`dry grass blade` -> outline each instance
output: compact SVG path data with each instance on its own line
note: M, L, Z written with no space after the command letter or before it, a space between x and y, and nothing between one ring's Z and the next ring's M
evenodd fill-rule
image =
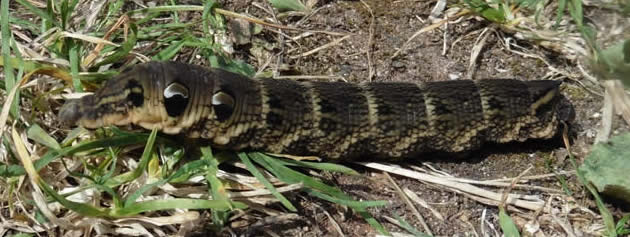
M249 228L253 229L260 228L267 225L276 224L281 223L288 224L295 221L301 220L304 218L297 214L291 213L287 214L283 214L274 216L269 216L262 219L256 222L249 227Z
M488 28L484 28L484 29L478 37L473 47L472 48L468 66L466 78L469 78L474 79L476 62L479 56L481 51L485 45L488 37L494 30L493 28L487 27Z
M506 201L509 194L513 188L520 179L523 176L531 170L534 167L530 165L527 169L520 173L517 177L513 179L510 185L503 193L501 200L501 205L504 209L505 207Z
M282 79L303 80L321 80L325 81L344 80L344 78L340 76L329 75L297 75L293 76L289 75L287 76L274 76L275 79ZM302 156L297 159L294 160L311 160L315 161L318 160L322 160L318 157L312 156L310 157L306 156ZM273 154L274 156L290 158L290 159L294 159L295 156L291 156L283 154Z
M0 112L0 142L2 142L4 136L3 135L6 128L6 125L8 118L11 106L13 103L13 101L17 92L25 83L28 79L30 74L20 79L16 84L16 86L14 86L7 96L7 101L5 101Z
M47 201L42 191L39 186L41 181L41 178L38 173L33 164L31 156L28 151L20 135L14 125L11 132L13 143L15 145L18 156L27 174L30 181L31 187L33 190L30 195L32 196L36 205L41 212L50 222L63 228L70 229L77 228L72 223L67 220L62 218L58 218L50 209Z
M112 221L114 223L142 222L151 224L157 226L161 226L177 224L183 224L189 222L193 222L199 220L200 216L199 212L193 211L185 211L187 212L176 213L172 215L168 216L152 217L134 217L117 219Z
M347 35L332 41L328 43L323 45L304 53L297 55L291 56L290 58L294 59L302 57L305 57L315 53L321 50L332 47L336 45L337 45L344 40L348 39L351 35Z
M549 188L538 186L522 184L517 184L511 185L513 184L503 181L510 181L514 178L499 179L495 180L474 180L462 178L452 177L445 177L444 178L457 182L473 184L488 186L501 187L511 187L515 189L530 190L537 190L552 193L561 193L564 191L557 189ZM522 177L519 181L537 179L552 178L560 174L564 175L571 174L576 174L573 170L572 172L560 172L552 174Z
M434 208L430 206L427 202L422 199L415 193L411 190L406 188L403 189L404 192L409 198L423 207L429 209L434 216L438 219L442 221L446 220L445 219L441 213L439 212Z
M276 233L270 230L266 229L263 231L268 235L272 237L279 237L281 236Z
M343 233L343 231L337 222L328 211L327 211L323 208L318 206L319 209L327 216L329 221L334 228L338 235L339 236L343 237L347 236Z
M448 21L459 17L470 13L471 12L467 10L463 10L453 16L435 23L425 27L421 29L415 33L409 38L407 40L389 59L393 59L399 56L399 55L407 46L412 41L418 36L422 34L433 30L437 28Z
M426 182L442 185L451 188L473 195L492 200L497 202L501 200L502 194L482 189L472 185L468 184L455 182L444 178L421 173L411 170L387 165L378 163L358 163L367 167L392 173ZM531 210L537 210L543 206L544 202L540 201L529 201L521 199L524 196L520 195L509 194L506 203L519 207Z
M287 30L302 31L318 33L321 33L331 35L340 36L344 36L349 35L346 33L341 33L328 31L314 30L308 30L292 27L281 25L266 22L263 20L254 17L246 16L245 15L226 10L218 8L217 8L213 10L217 13L227 16L243 19L250 22L270 27Z
M16 148L17 155L21 162L26 172L27 173L33 189L37 192L41 194L41 190L39 188L39 184L41 179L34 166L30 155L20 135L14 125L11 132L11 137Z
M78 14L85 16L85 20L86 24L84 28L84 29L88 29L92 27L95 23L99 15L99 14L107 1L108 0L94 0L92 1L88 1L84 2L82 7L79 9L82 11Z
M534 180L541 179L553 178L558 175L575 175L577 171L560 171L553 173L549 174L535 175L528 176L524 176L520 178L520 181ZM510 181L514 179L512 178L503 178L499 179L495 179L491 180L480 181L481 183L479 184L483 184L483 182L499 182ZM517 186L514 187L518 187L518 184Z
M113 33L123 25L124 25L124 33L125 37L127 35L129 18L127 15L122 15L111 28L107 31L103 37L103 40L106 41L110 38ZM105 46L105 42L102 42L97 44L95 48L86 56L82 63L83 67L86 67L91 65L93 61L97 58Z
M286 154L278 154L268 153L269 155L290 159L298 161L321 161L321 158L314 156L298 156ZM321 78L317 76L295 77L288 76L286 76L288 77L280 77L282 78L289 79L308 79ZM323 76L321 77L325 77L327 76ZM280 78L276 78L276 79L280 79Z
M604 98L602 111L601 122L601 126L598 130L594 143L598 143L607 141L610 135L612 129L613 111L614 108L613 105L612 91L611 84L614 84L614 81L605 81L603 83L606 89L604 94Z
M235 192L231 192L228 194L230 198L245 198L272 194L270 190L264 189L260 189L251 191ZM296 183L298 184L293 184L282 187L278 187L276 190L281 193L298 190L302 188L303 188L304 185L300 183Z
M430 13L429 19L432 20L437 20L439 17L444 11L446 7L447 3L447 1L445 0L438 0L435 5L432 9Z
M620 114L627 124L630 125L630 95L624 90L624 86L620 80L609 80L604 83L605 89L610 90L612 103L614 105L615 111Z
M433 235L432 231L426 223L423 216L420 213L410 200L406 193L402 191L402 190L398 185L387 172L384 172L384 174L392 184L395 188L398 193L405 201L405 202L409 207L412 211L412 212L416 217L421 224L424 229L424 231L430 235Z
M394 237L417 237L417 236L409 234L397 232L391 232L391 236ZM375 237L387 237L390 235L375 235ZM389 217L387 218L392 218L390 217Z
M372 60L373 40L374 36L374 27L375 17L373 12L370 6L363 0L361 0L361 2L365 7L368 11L370 15L370 23L368 33L369 34L368 39L366 54L368 63L368 76L367 80L372 81L374 74L374 72Z
M71 38L79 39L88 42L98 44L105 44L113 46L119 47L119 44L114 43L110 41L100 38L92 36L77 33L67 32L63 32L62 31L61 36Z
M552 209L551 214L553 221L561 227L569 237L576 237L576 234L574 233L570 223L566 221L560 219L556 214L557 214L555 209Z

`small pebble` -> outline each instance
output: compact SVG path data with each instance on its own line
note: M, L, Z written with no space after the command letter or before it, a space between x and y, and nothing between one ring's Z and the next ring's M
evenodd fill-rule
M602 115L598 112L595 113L591 116L594 118L600 118L601 116Z
M460 79L461 75L457 74L448 74L449 79L452 80L456 80Z
M392 67L397 68L401 68L405 66L402 62L398 61L393 61L392 63Z

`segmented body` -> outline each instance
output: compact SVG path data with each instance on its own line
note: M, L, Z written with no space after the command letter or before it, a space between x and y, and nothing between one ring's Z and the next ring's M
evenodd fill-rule
M66 118L88 127L116 124L134 123L147 128L158 127L163 131L208 139L218 146L235 150L247 149L294 155L311 155L334 159L364 156L381 157L411 157L421 153L434 151L461 152L477 149L485 142L498 142L523 141L529 138L551 138L559 125L556 110L559 81L526 81L503 79L465 80L419 83L366 83L362 84L268 79L253 79L225 71L178 63L148 63L125 72L114 82L109 82L95 96L133 89L141 85L143 102L113 102L113 106L93 105L98 103L77 101L71 106L66 106ZM184 105L178 104L179 112L162 94L163 89L173 83L183 85L189 94ZM90 109L101 112L101 117L91 118L86 115ZM126 109L104 111L98 108L123 107ZM131 96L117 96L122 101ZM225 103L225 96L231 103Z

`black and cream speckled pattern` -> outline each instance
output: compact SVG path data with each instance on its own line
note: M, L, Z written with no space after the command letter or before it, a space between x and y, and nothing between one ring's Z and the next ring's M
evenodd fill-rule
M366 157L410 157L430 151L461 152L478 149L486 142L502 143L537 138L548 139L555 134L559 123L558 114L559 81L525 81L504 79L468 80L421 83L373 83L357 84L337 82L309 82L269 79L252 79L226 71L173 62L152 62L134 66L108 82L93 95L69 102L60 111L60 120L92 128L110 125L134 124L150 129L156 127L167 134L185 134L190 137L208 139L217 146L235 150L249 149L282 154L318 156L331 159ZM170 117L167 110L174 106L164 96L164 89L174 83L178 83L187 89L187 100L180 109L182 114ZM218 92L233 99L233 104L222 104L212 100Z

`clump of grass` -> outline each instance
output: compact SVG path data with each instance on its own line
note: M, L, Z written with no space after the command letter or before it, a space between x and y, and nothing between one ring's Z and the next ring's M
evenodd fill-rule
M175 215L175 209L203 209L212 212L212 226L219 232L236 213L248 208L248 203L257 202L257 196L233 200L232 193L263 185L290 213L298 210L278 188L293 184L302 184L304 193L334 203L352 208L380 233L388 233L368 212L366 208L388 204L383 201L357 201L337 188L296 170L307 169L352 173L357 173L341 165L287 160L258 153L237 153L226 156L215 156L209 146L186 151L183 144L159 136L155 130L150 134L139 132L126 132L113 128L105 128L89 133L79 128L66 133L57 131L58 124L52 119L41 119L45 113L54 118L51 110L39 111L20 106L19 92L10 96L14 102L2 112L10 111L0 126L15 135L9 139L0 131L8 156L0 159L0 178L11 180L27 175L33 182L25 189L42 190L29 195L19 182L8 182L2 198L3 203L13 207L23 199L26 210L34 210L42 218L34 218L29 225L40 226L48 222L64 227L85 227L82 223L64 223L45 204L59 203L68 217L75 213L84 217L117 219L144 214L148 218L153 215ZM202 6L168 5L142 8L119 14L133 4L122 1L108 1L98 9L97 17L77 21L85 13L77 1L48 1L45 6L35 6L31 1L19 0L11 6L8 1L2 0L2 64L5 78L0 85L7 93L19 86L20 78L24 78L22 84L30 80L43 80L47 86L41 91L24 91L30 104L40 100L59 106L62 101L58 101L63 91L81 92L94 90L122 68L148 60L206 61L212 66L251 76L256 72L251 65L230 59L228 46L220 40L226 36L225 18L215 11L217 5L211 0ZM219 166L233 164L239 160L257 180L257 184L236 180L251 188L236 188ZM183 185L193 187L196 181L206 185L205 190L182 197L164 190L164 186ZM14 37L10 30L22 31L37 38L30 44ZM189 22L179 21L182 12L202 15ZM101 225L120 226L106 221L96 221ZM22 20L31 15L37 20L33 22ZM13 123L13 127L4 127L7 120ZM20 55L23 50L30 50L30 55ZM12 207L13 216L21 212ZM34 57L45 58L39 61L30 61ZM23 119L26 112L31 114L31 118ZM52 76L43 79L37 74ZM193 157L192 161L182 158L185 156ZM26 136L35 143L25 142ZM143 146L142 154L135 152ZM169 198L159 197L161 192Z

